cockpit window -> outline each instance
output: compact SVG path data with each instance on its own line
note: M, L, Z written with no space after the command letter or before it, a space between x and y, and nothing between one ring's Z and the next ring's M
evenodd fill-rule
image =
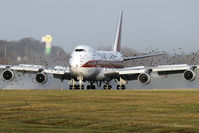
M80 52L85 51L84 49L75 49L76 52Z

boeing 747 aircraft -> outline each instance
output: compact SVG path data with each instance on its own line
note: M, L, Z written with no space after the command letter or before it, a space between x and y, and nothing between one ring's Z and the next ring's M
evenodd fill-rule
M102 81L105 85L102 87L105 89L111 89L110 81L115 80L118 84L116 89L125 89L125 85L127 84L129 80L138 80L140 84L146 84L150 83L151 79L150 72L156 72L160 75L166 75L170 74L183 73L184 79L190 81L194 80L196 76L194 70L199 67L196 65L188 65L184 64L176 65L165 65L154 67L146 67L142 66L134 67L124 67L125 61L156 56L160 55L162 54L155 54L138 56L128 57L124 57L120 50L121 39L122 21L123 12L121 11L118 24L115 40L114 44L111 51L98 51L88 46L84 45L77 46L72 53L70 58L68 67L57 66L51 69L43 66L37 65L29 65L25 64L15 65L14 66L10 65L0 65L0 69L3 69L2 78L7 81L12 81L15 77L15 72L35 73L35 81L40 84L45 84L48 79L48 74L53 74L54 78L57 78L61 80L69 80L69 89L84 89L84 82L88 82L87 89L95 89L96 87L95 85L101 86Z

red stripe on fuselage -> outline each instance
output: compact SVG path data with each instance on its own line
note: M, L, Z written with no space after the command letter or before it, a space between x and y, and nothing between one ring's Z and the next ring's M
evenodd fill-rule
M110 68L123 68L124 67L121 62L117 61L113 61L101 60L92 60L87 62L83 65L81 66L84 67L95 67Z

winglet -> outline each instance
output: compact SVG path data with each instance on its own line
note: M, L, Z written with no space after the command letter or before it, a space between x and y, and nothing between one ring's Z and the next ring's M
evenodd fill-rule
M122 21L123 11L121 10L119 19L116 33L115 40L112 50L112 51L117 52L121 51L120 50L121 40L121 35L122 25Z

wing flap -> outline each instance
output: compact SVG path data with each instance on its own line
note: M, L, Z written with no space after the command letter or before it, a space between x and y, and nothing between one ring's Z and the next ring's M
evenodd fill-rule
M107 69L104 73L104 74L106 77L110 77L114 79L116 79L120 77L121 77L126 80L136 80L140 73L148 72L150 69L148 69L143 66L139 66L137 67L131 67L120 69Z
M179 64L175 65L164 65L153 68L153 71L156 72L160 75L164 75L173 74L182 73L187 70L190 69L190 70L194 70L197 66L193 66L185 64Z
M68 67L56 66L52 69L45 69L44 72L46 73L55 74L62 75L66 73L70 73L70 71Z
M11 65L10 70L20 71L33 72L38 72L43 70L44 68L45 70L44 66L38 65L33 65L19 64L21 65L12 66Z
M146 67L142 66L136 67L131 67L120 69L116 69L106 70L104 73L105 76L115 78L122 77L123 79L130 80L136 80L141 73L146 73L150 74L152 72L157 72L159 76L160 75L164 75L173 74L182 73L186 71L187 70L194 70L195 68L199 68L197 65L178 64L176 65L163 65L155 67Z
M104 71L104 75L108 76L109 75L120 75L129 74L133 74L142 73L146 71L145 67L143 66L138 66L136 67L129 67L121 69L107 69Z
M56 66L54 68L50 68L46 69L44 66L38 65L34 65L20 64L21 65L11 66L4 66L0 67L1 68L5 68L3 69L10 68L8 69L18 71L33 72L41 72L41 71L45 73L54 74L58 74L62 75L66 73L70 73L69 69L68 67Z
M35 73L42 72L48 74L53 74L55 78L60 78L61 80L66 79L71 79L70 71L68 67L56 66L53 68L47 68L41 65L33 65L25 64L22 64L18 65L0 65L0 69L6 70L7 69L15 71L30 73Z
M0 69L3 69L10 68L10 65L0 65Z

